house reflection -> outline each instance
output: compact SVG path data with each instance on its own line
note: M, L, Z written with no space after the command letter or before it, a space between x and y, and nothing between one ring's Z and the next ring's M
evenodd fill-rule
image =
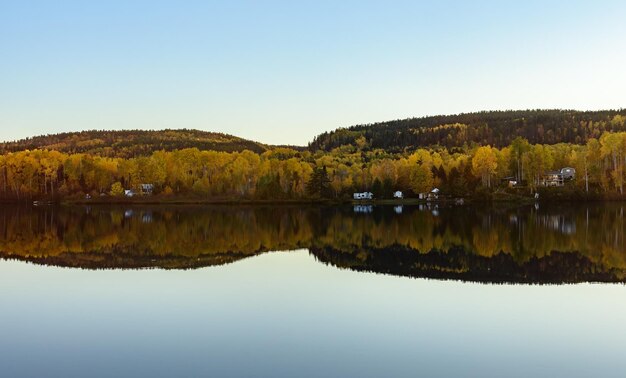
M537 215L537 221L541 226L551 230L559 232L566 235L573 235L576 231L576 222L574 218L563 215Z

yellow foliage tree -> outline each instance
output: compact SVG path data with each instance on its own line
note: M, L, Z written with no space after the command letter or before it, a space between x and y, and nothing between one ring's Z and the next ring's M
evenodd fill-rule
M481 178L483 186L491 187L491 176L496 172L497 164L497 158L491 146L484 146L478 148L472 160L472 168L473 172L476 176Z

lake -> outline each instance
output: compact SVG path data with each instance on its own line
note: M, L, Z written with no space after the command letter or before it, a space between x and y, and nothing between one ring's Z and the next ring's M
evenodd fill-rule
M626 247L623 203L565 204L552 205L414 206L104 206L32 207L3 205L0 211L0 336L0 375L10 377L222 376L227 377L397 377L401 376L552 377L626 376L626 363L621 348L626 331Z

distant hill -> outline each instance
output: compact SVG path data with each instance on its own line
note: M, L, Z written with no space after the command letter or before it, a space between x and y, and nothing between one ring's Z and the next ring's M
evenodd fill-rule
M309 145L307 149L328 151L344 145L356 145L368 149L383 149L391 153L423 147L441 146L452 150L465 145L489 145L500 148L509 145L516 136L527 138L531 144L550 144L565 143L584 144L589 138L598 138L606 131L626 131L626 109L597 111L546 110L492 111L413 118L353 126L319 134ZM43 149L56 150L67 153L88 153L102 156L128 158L147 155L160 150L169 151L188 148L229 152L248 150L258 153L262 153L273 147L287 147L302 151L307 147L291 146L272 146L226 134L187 129L167 130L130 130L112 131L96 130L43 135L11 142L0 143L0 154L24 150Z
M500 147L506 146L517 136L524 137L532 143L553 144L564 142L582 144L590 138L599 138L604 131L625 131L626 108L618 110L595 111L549 110L493 111L414 118L354 126L324 133L318 136L309 145L310 151L323 150L328 151L343 145L365 144L371 148L381 148L391 152L397 152L409 148L440 145L449 148L460 147L466 144L490 145Z
M43 149L56 150L67 153L88 153L103 156L126 158L147 155L160 150L169 151L186 148L197 148L201 150L210 150L230 152L248 150L259 153L266 151L268 147L260 143L225 134L195 130L183 129L179 130L161 130L157 131L147 130L101 131L96 130L79 132L73 132L39 136L11 142L0 143L0 154L29 149Z

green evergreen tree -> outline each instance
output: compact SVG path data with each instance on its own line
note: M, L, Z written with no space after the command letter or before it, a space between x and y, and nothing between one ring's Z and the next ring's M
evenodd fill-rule
M382 194L381 198L391 198L393 197L394 187L393 180L390 178L385 178L382 183Z
M321 198L330 198L332 194L330 184L330 179L328 175L326 167L316 167L313 172L309 181L306 186L307 193L312 197Z
M373 183L372 186L372 193L374 196L374 198L382 198L383 194L383 185L380 179L376 178Z

